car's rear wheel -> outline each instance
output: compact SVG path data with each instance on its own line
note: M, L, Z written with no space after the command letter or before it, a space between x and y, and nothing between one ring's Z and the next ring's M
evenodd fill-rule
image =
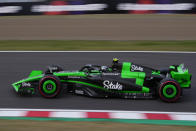
M55 76L49 75L44 77L40 80L39 85L39 91L42 96L48 98L52 98L56 97L60 94L61 90L61 84L59 78Z
M158 91L158 92L160 99L166 102L175 102L179 100L181 95L182 90L180 86L175 80L171 79L165 79L161 81L160 84Z

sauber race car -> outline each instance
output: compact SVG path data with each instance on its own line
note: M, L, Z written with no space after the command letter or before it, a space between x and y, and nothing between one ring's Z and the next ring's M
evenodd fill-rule
M74 94L83 95L91 97L101 97L105 98L109 97L128 98L136 99L139 98L154 98L158 97L162 100L166 102L176 102L182 95L183 89L191 88L191 78L192 76L184 66L183 64L179 65L172 65L165 69L161 69L159 70L147 67L130 62L125 62L119 63L119 59L115 58L111 66L104 66L88 64L84 66L79 70L75 71L68 71L64 70L59 66L49 66L45 72L38 70L33 70L28 77L24 79L12 84L16 92L21 95L27 95L40 94L44 97L49 98L53 98L59 96L62 94L70 93Z

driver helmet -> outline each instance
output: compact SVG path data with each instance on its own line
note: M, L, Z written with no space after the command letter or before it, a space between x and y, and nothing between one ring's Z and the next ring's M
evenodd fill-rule
M113 64L117 64L119 61L119 59L117 58L113 58Z

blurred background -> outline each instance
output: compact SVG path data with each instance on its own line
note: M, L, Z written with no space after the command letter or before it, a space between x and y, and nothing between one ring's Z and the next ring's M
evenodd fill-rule
M71 97L64 99L55 99L51 100L40 98L30 98L28 99L19 97L10 93L11 83L26 75L31 70L44 68L47 64L60 64L65 65L67 69L75 68L87 63L102 63L106 64L114 57L119 57L123 60L128 60L131 58L134 62L151 66L166 66L177 63L186 62L190 67L192 73L196 72L194 54L168 54L122 53L88 53L90 54L60 52L56 53L26 53L22 52L18 53L11 53L8 51L62 51L66 50L71 51L103 51L124 51L181 51L196 51L196 0L0 0L0 49L7 52L0 52L0 68L1 88L1 97L0 108L35 108L80 109L129 110L170 111L195 112L196 107L194 87L190 94L180 103L173 103L169 105L156 100L136 101L128 101L116 99L107 99L107 100L78 97ZM26 131L26 126L30 130L67 130L83 130L120 130L140 130L144 131L159 130L187 130L196 131L195 127L170 126L150 125L127 124L99 122L94 123L60 122L22 121L15 120L11 122L8 120L0 120L0 130L22 130Z
M143 42L147 40L156 40L155 44L161 41L186 40L195 40L196 28L195 24L196 20L195 14L196 12L196 0L0 0L0 16L9 16L7 17L0 17L0 40L32 40L24 43L29 43L33 40L63 40L62 42L53 41L53 46L58 46L58 43L65 45L69 45L70 41L67 42L64 40L91 40L91 41L86 47L93 45L90 49L80 49L83 50L104 50L95 48L101 44L110 45L103 42L92 42L92 40L115 40L116 41L120 40L122 46L125 40L143 40ZM14 43L17 43L15 47L17 49L22 42L14 41L10 41L3 45L4 41L0 41L1 49L8 50L12 48L3 48L11 43L10 47L13 47ZM113 48L109 50L143 50L142 48L132 49L134 48L128 48L120 49L119 47L116 49ZM73 50L68 47L61 47L55 50ZM196 49L192 47L194 42L191 42L188 50L195 51ZM88 43L87 41L83 42L77 41L76 44L82 48L81 44ZM127 46L133 44L140 45L131 41L125 45ZM44 42L36 41L33 42L39 45L44 44ZM116 47L121 44L116 43L111 47ZM179 41L173 45L175 46L180 43ZM23 47L27 44L21 44L21 47ZM186 48L186 47L183 41L183 47ZM181 50L183 49L178 49L174 48L174 50ZM93 43L99 43L94 46ZM22 48L20 50L24 50L27 48ZM169 48L163 50L171 50ZM151 45L155 43L150 42ZM53 50L52 48L47 50ZM77 50L79 49L73 48L73 49ZM167 43L164 43L165 46ZM49 43L50 41L45 43Z
M196 1L194 0L0 0L0 15L5 15L3 16L12 15L66 15L87 14L109 14L111 13L134 14L159 13L165 13L169 14L176 13L196 13Z

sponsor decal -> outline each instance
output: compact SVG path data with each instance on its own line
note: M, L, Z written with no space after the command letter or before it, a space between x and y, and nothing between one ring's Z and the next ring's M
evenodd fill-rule
M73 70L75 71L60 71L57 73L74 73L72 72L77 73L80 71L76 70Z
M106 7L107 9L107 5L105 4L88 4L84 5L34 5L31 10L33 12L44 12L59 11L57 12L66 11L100 11L105 9Z
M104 75L112 75L116 76L120 74L121 73L101 73Z
M55 67L49 67L49 70L57 70L59 68Z
M23 82L22 85L24 87L31 87L31 84L26 82Z
M55 67L51 67L49 66L48 68L50 73L52 73L58 70L58 68L54 66Z
M44 12L45 15L65 15L70 13L66 11L51 11L49 12ZM67 2L66 1L54 0L55 1L51 1L50 4L50 5L57 6L67 5Z
M143 68L139 66L135 65L132 65L131 67L131 71L143 71Z
M21 9L22 11L22 6L3 6L1 7L0 8L0 13L18 13Z
M0 3L15 3L28 2L26 3L33 2L43 2L47 0L0 0Z
M76 95L77 94L79 94L83 95L84 93L84 91L80 90L75 90Z
M110 80L106 80L103 82L104 88L109 89L118 90L122 90L123 86L117 82L115 85L114 83L109 81Z
M142 4L126 3L120 3L122 4L118 4L117 9L120 10L190 10L195 7L195 4L193 3L186 3L170 4Z
M73 78L71 79L77 78L81 78L78 76L68 76L68 78Z

